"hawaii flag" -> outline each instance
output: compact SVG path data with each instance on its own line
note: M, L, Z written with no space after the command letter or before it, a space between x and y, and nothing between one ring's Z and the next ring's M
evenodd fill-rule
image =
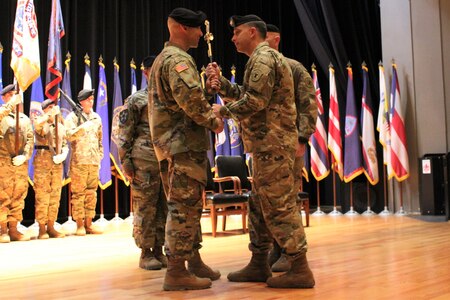
M339 176L342 182L343 178L343 171L342 148L342 142L340 128L340 124L339 109L336 86L335 79L335 75L334 70L332 65L330 65L329 70L330 92L329 122L328 131L328 147L331 153L332 157L332 168Z
M327 177L329 173L329 164L327 144L327 134L325 128L325 120L324 111L320 88L317 76L317 72L313 64L312 70L313 74L313 81L315 89L315 97L318 109L318 116L316 122L316 130L311 136L309 141L311 152L311 171L316 180L319 181Z
M391 179L393 175L391 166L390 161L390 147L391 149L389 118L390 118L389 114L390 109L389 105L389 101L387 97L385 76L384 75L384 68L382 63L380 61L379 66L379 92L380 96L378 117L377 124L377 129L379 132L379 141L383 147L383 162L387 167L387 174L388 179Z
M361 115L362 133L362 144L363 160L364 172L369 182L373 185L377 184L379 180L378 163L377 159L376 144L374 128L374 121L373 116L371 96L370 87L368 76L368 69L364 64L362 68L363 72L363 84L362 107Z
M40 58L38 32L37 23L33 0L17 0L17 4L14 28L11 61L10 65L14 72L14 75L17 80L20 90L25 91L40 75Z
M391 108L390 120L391 148L391 152L390 159L393 175L399 182L403 181L409 177L409 165L407 149L406 137L404 109L404 105L401 101L400 96L400 89L398 81L398 77L396 64L392 64L392 82L390 98Z

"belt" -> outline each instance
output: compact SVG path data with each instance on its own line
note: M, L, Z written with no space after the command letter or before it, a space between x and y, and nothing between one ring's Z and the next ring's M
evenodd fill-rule
M37 150L43 149L41 150L50 150L49 146L38 145L33 148Z

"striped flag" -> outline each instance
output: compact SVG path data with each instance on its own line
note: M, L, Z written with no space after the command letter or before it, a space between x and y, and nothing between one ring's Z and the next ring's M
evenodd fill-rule
M347 67L348 75L347 93L346 102L345 131L344 142L345 140L344 165L344 181L347 183L351 181L356 177L363 173L360 136L359 124L354 94L353 73L350 65Z
M47 58L46 83L45 90L46 97L56 102L59 94L59 84L62 80L62 70L61 47L60 40L65 34L61 8L59 0L52 0L52 4L49 35Z
M391 166L390 161L390 146L391 142L390 140L390 136L389 113L390 109L389 100L387 97L385 76L384 75L384 68L382 63L380 61L379 66L379 92L380 96L378 117L377 124L377 129L379 132L379 141L383 147L383 162L387 167L387 174L388 179L391 179L393 175Z
M331 153L332 161L332 168L339 176L342 182L343 178L343 171L342 148L342 143L340 127L339 107L338 102L334 70L332 65L330 65L329 70L330 92L329 122L328 131L328 147Z
M41 105L44 100L44 95L41 77L39 76L32 84L31 92L30 105L29 117L32 122L39 116L43 114L42 106ZM30 184L34 186L34 165L33 163L36 151L37 150L33 149L32 157L30 159L28 163L28 175Z
M71 99L72 97L71 87L70 72L70 66L71 56L68 52L66 55L64 75L63 74L62 89ZM72 112L72 108L65 98L61 96L60 101L61 111L63 118L66 118L69 113ZM70 165L70 159L66 159L63 163L64 167L63 176L64 176L63 185L68 184L71 180L69 175ZM71 142L67 141L69 150L68 157L72 156L71 155L71 148L70 143Z
M368 76L368 69L364 63L362 68L363 72L363 84L362 107L361 115L362 133L362 144L363 160L364 172L369 182L373 185L377 184L379 180L378 163L377 159L376 144L374 128L374 123L371 97L370 86Z
M136 71L136 65L134 61L134 59L132 59L130 63L131 71L131 95L137 92Z
M405 126L404 105L402 105L400 97L400 89L398 79L397 68L395 62L392 65L392 82L390 98L391 108L390 120L391 148L391 152L390 159L393 175L399 182L403 181L409 177L409 165L407 149L406 134Z
M84 58L85 66L85 73L83 81L83 89L92 89L92 80L90 64L90 59L87 53L86 54Z
M144 74L144 66L142 62L140 67L141 71L141 82L140 89L143 89L147 87L147 80L145 75Z
M319 181L327 177L329 173L329 164L327 144L327 134L325 128L325 118L323 105L320 88L317 76L317 72L314 65L312 67L314 88L315 87L316 102L318 109L318 116L316 122L316 130L311 136L309 142L310 147L311 151L311 171L316 180Z
M40 60L39 43L37 22L33 0L17 0L17 5L14 26L13 40L10 66L13 69L15 78L16 78L21 91L25 91L40 75Z
M105 66L104 66L102 57L100 55L99 64L99 82L97 95L96 112L100 117L102 121L102 129L103 137L102 141L103 149L105 154L102 159L101 164L99 175L99 185L101 189L105 189L112 184L111 175L111 163L110 156L106 154L110 153L109 146L109 119L108 106L107 87L105 71Z
M230 140L231 155L236 156L241 156L244 152L243 144L239 133L239 124L233 119L231 118L227 120L228 129ZM235 82L236 68L232 65L231 72L232 75L230 81L233 85Z

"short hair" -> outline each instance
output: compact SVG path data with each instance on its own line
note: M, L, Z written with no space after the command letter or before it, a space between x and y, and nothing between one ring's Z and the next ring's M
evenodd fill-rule
M255 27L260 34L260 36L264 39L266 38L267 34L267 30L266 23L262 21L251 21L246 24L247 25L251 27Z

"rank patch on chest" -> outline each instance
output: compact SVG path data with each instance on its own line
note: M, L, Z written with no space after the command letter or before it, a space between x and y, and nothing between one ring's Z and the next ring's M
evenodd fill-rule
M188 69L190 67L185 63L181 63L179 64L175 67L175 68L178 73L182 72L183 71Z

